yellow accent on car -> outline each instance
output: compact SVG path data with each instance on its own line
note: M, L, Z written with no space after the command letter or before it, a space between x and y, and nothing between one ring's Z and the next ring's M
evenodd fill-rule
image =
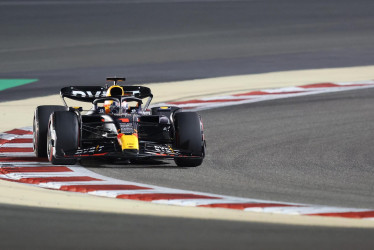
M171 107L163 106L161 107L159 108L161 109L169 109Z
M113 85L109 87L107 91L106 96L114 96L118 95L122 96L124 95L124 91L123 87L117 85Z
M132 149L133 150L139 150L139 145L138 138L135 134L129 135L122 134L122 136L120 136L119 141L122 148L122 150Z

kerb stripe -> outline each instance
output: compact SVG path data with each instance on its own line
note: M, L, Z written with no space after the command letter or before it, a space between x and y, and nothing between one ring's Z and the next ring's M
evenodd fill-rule
M219 208L223 208L236 209L243 210L246 208L252 208L257 207L261 208L268 207L293 207L298 205L279 204L275 203L217 203L215 204L199 205L199 207L204 207Z
M73 172L72 170L67 167L63 166L45 166L41 167L1 167L0 169L0 173L4 174L17 173L24 173L43 172L43 173L50 172Z
M1 153L12 152L34 152L33 149L34 148L21 148L7 147L9 148L5 147L0 147L0 151Z
M117 198L124 199L140 200L144 201L163 200L184 199L221 199L217 197L216 197L200 195L189 193L150 193L146 194L126 194L118 195Z
M52 182L66 182L85 181L102 181L102 179L99 179L88 176L66 176L68 177L62 176L64 177L51 177L27 178L22 178L18 181L25 183L36 184Z
M8 131L7 131L3 133L18 135L31 135L34 133L31 131L24 130L20 129L15 129Z
M103 190L137 190L152 189L150 188L133 185L113 184L115 185L68 185L62 186L61 185L60 190L64 191L79 192L85 193Z

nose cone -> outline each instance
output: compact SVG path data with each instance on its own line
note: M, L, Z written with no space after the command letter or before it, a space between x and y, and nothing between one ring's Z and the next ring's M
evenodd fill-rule
M137 134L131 134L129 135L120 133L117 137L118 141L122 148L122 151L127 151L127 150L139 152L139 143Z

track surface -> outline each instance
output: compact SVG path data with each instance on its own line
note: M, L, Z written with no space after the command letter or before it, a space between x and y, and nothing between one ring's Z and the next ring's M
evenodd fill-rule
M91 170L110 177L171 187L229 195L262 199L350 207L374 208L373 186L374 160L372 153L374 137L374 110L374 89L361 90L285 99L216 109L202 112L207 141L207 156L202 166L196 168L180 169L172 162L162 165L112 165L94 162L83 162L84 166L92 166Z
M130 4L120 1L78 1L66 1L62 3L47 1L0 1L0 78L39 78L39 83L0 92L0 101L57 93L56 89L71 83L96 84L107 75L124 74L135 82L151 82L296 69L364 65L374 64L373 0L348 1L327 1L269 0L258 1L148 2L134 1ZM138 168L119 166L90 169L111 176L168 186L240 196L297 202L374 208L373 187L372 125L373 121L373 89L267 102L203 112L208 142L208 156L202 167L194 169L182 169L156 165L150 168L143 165ZM300 227L285 225L259 224L160 218L143 216L108 215L6 206L0 206L1 244L5 248L49 246L91 248L95 246L108 248L123 247L175 248L177 242L183 243L176 248L245 248L249 245L260 248L337 248L373 248L372 231Z
M369 65L374 64L374 18L372 14L374 2L370 0L359 0L353 2L349 0L308 0L214 1L107 1L98 0L92 1L13 1L0 1L0 33L4 38L0 40L0 78L33 78L41 79L39 83L16 88L0 92L0 101L19 99L29 96L42 96L48 94L56 94L56 90L68 84L101 84L104 77L111 75L125 75L132 83L137 82L141 83L267 72L300 69Z
M64 211L60 210L28 208L26 214L24 208L20 207L0 205L1 211L0 215L1 245L3 249L61 249L174 249L248 249L248 245L254 249L369 249L374 243L372 236L373 230L366 229L331 228L300 226L290 226L252 223L176 218L108 214Z

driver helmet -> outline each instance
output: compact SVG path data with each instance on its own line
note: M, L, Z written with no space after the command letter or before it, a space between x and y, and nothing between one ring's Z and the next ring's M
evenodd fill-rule
M115 101L110 100L106 100L104 103L105 113L107 114L112 113L110 114L115 114L119 112L119 103ZM110 97L113 96L119 96L119 97L124 95L124 91L122 87L117 85L113 85L109 87L107 91L106 96ZM123 108L123 103L122 106Z

